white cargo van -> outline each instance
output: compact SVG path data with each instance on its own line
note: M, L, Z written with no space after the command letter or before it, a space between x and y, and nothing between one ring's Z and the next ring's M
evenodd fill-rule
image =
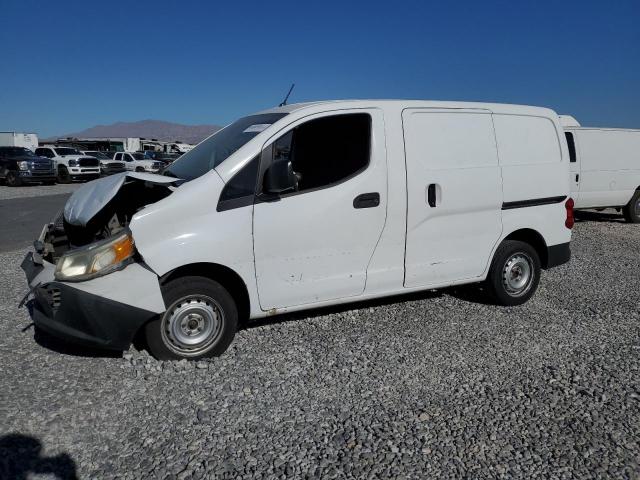
M509 105L415 101L333 101L283 106L245 117L212 135L172 164L163 176L140 172L119 173L88 184L75 192L65 207L63 218L48 225L23 264L35 301L33 313L36 326L72 341L114 349L126 349L136 334L142 332L152 353L159 358L196 358L223 353L233 339L239 321L286 312L460 284L483 282L498 305L524 304L535 292L542 270L569 261L573 221L569 182L569 153L556 113L542 108Z
M565 132L570 154L571 182L572 195L577 209L605 208L612 207L622 211L626 220L632 223L640 223L640 130L604 128L591 128L576 126L564 126Z

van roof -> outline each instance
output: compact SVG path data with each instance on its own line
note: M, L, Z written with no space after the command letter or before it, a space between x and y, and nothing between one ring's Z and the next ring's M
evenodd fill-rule
M281 107L276 107L258 112L256 113L289 113L305 109L312 109L321 105L334 104L338 107L345 108L358 108L382 106L402 108L442 108L465 109L488 109L495 113L518 114L556 115L553 110L543 107L510 104L475 102L420 100L384 99L346 99L344 100L331 100L289 104Z

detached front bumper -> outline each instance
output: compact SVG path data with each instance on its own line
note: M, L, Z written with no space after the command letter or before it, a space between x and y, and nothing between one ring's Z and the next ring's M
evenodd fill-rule
M53 335L69 342L102 349L124 350L128 348L139 328L164 310L164 303L161 296L157 276L139 264L133 264L123 270L109 275L84 282L73 283L56 281L53 276L54 266L46 261L41 261L32 253L28 253L21 265L25 273L34 297L33 320L36 326ZM131 294L135 290L140 297L136 300L136 296Z

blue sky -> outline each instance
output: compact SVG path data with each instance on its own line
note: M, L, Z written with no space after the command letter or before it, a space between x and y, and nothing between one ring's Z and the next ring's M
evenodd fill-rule
M225 124L242 115L280 103L291 82L297 83L291 101L340 98L407 98L509 102L547 106L576 116L584 125L640 127L640 0L579 1L407 1L238 2L190 1L58 1L2 0L3 26L0 30L3 59L0 69L0 130L33 131L45 136L68 133L98 124L147 119L159 119L188 124Z

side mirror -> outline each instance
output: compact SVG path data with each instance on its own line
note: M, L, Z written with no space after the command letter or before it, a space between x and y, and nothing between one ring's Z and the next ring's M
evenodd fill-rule
M280 194L297 190L298 186L298 178L294 172L290 161L286 159L275 161L266 171L264 177L263 189L266 193L275 194Z

